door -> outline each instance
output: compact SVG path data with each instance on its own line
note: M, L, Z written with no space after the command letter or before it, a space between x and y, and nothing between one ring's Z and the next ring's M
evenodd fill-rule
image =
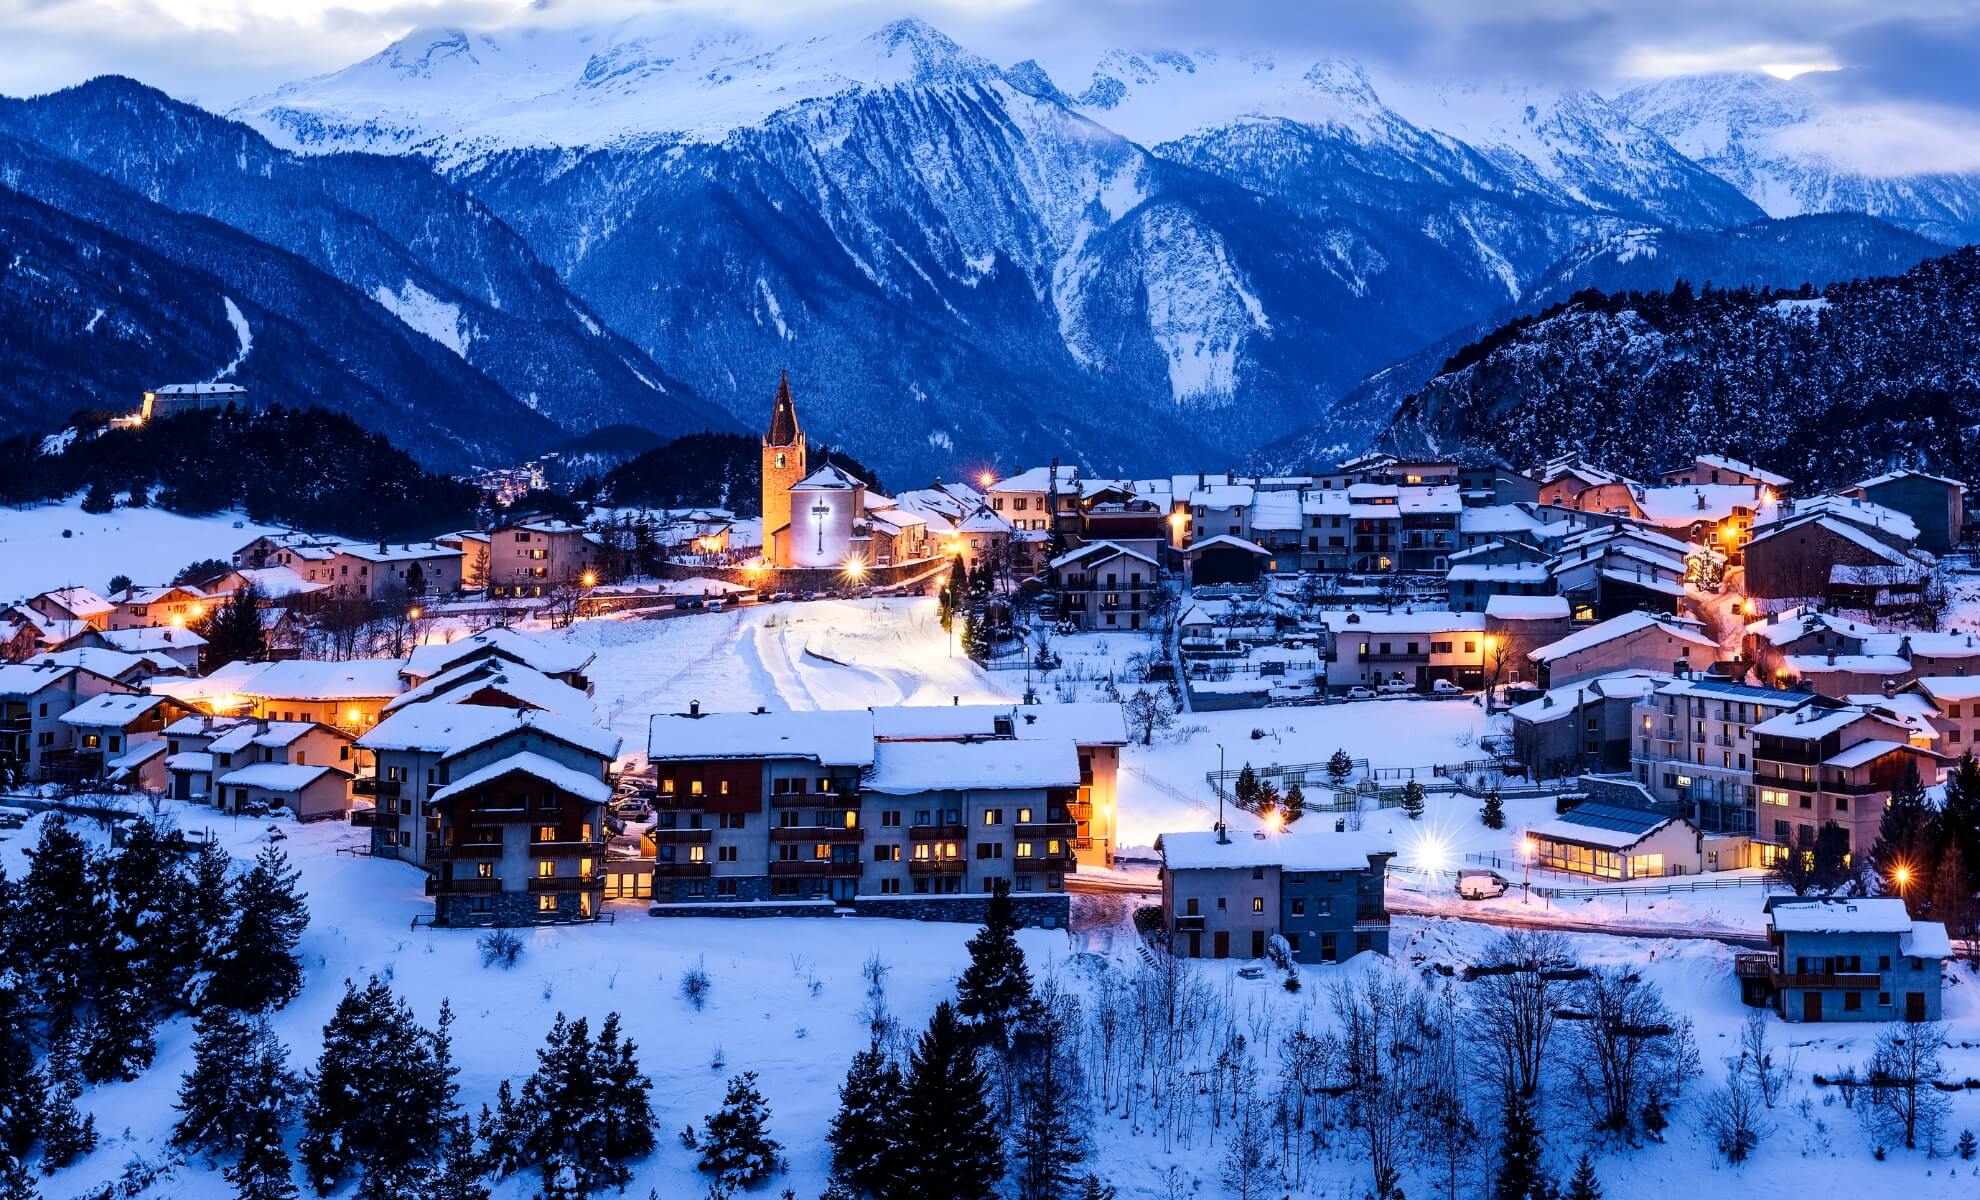
M1822 1011L1821 992L1813 990L1803 992L1803 1012L1802 1019L1807 1022L1820 1022L1822 1018Z
M1202 957L1201 936L1200 932L1190 932L1189 937L1189 947L1188 956L1192 958L1198 958Z
M1213 949L1214 957L1220 959L1229 958L1229 931L1215 931L1213 939Z
M1265 932L1261 930L1252 930L1251 935L1251 958L1262 958L1265 953Z
M1926 1020L1925 993L1913 991L1905 993L1905 1020L1917 1022Z

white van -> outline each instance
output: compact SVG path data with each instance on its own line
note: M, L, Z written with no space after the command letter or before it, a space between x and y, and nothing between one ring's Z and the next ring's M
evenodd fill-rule
M1469 900L1480 900L1496 898L1505 894L1509 886L1508 881L1494 871L1487 869L1464 869L1459 871L1456 888L1460 897Z

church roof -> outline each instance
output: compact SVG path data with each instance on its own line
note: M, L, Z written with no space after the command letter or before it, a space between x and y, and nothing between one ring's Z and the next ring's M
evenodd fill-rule
M801 435L788 383L787 373L781 373L769 429L765 439L766 444L784 446L796 444Z
M863 483L853 477L838 467L828 462L794 485L792 490L854 490L864 487Z

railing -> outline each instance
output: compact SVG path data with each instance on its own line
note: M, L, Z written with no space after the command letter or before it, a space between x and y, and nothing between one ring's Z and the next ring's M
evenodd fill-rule
M862 872L862 863L855 861L815 860L776 860L769 863L769 874L773 877L802 877L857 878Z
M564 840L532 841L528 843L528 849L531 856L544 855L563 855L586 852L602 856L606 848L606 843L602 840Z
M352 791L356 794L395 798L401 794L402 781L360 776L352 781Z
M1204 930L1206 918L1204 914L1176 914L1173 919L1174 929L1179 932L1198 932Z
M426 879L425 894L430 896L497 893L502 890L500 879L475 877L450 879L434 876Z
M604 884L604 875L598 871L587 875L530 876L528 880L528 891L533 893L601 889Z
M865 831L864 827L824 826L780 826L770 828L770 842L807 842L827 844L858 844L863 842Z
M966 870L966 860L958 856L953 858L909 859L909 872L914 875L934 875L963 874Z
M1068 850L1060 854L1022 855L1013 856L1015 864L1024 867L1052 869L1062 871L1071 871L1076 869L1076 860L1071 852Z
M651 871L655 878L704 878L712 875L712 864L705 862L669 862L655 860Z
M913 825L908 830L910 840L961 840L967 837L967 827L961 824Z
M645 836L650 837L656 845L709 844L712 840L712 830L705 828L655 828L648 831Z
M1830 972L1806 974L1774 972L1773 983L1776 988L1867 990L1880 988L1881 977L1874 973L1850 973Z
M1606 887L1560 888L1537 886L1532 889L1534 895L1555 898L1584 898L1614 896L1661 895L1702 891L1758 887L1769 888L1776 886L1773 881L1764 877L1741 877L1732 879L1690 879L1658 885L1634 885Z
M434 861L500 859L506 849L502 842L489 843L459 843L449 846L428 844L425 849L425 858Z
M1016 836L1023 839L1048 839L1052 838L1069 839L1077 834L1077 823L1073 821L1055 822L1044 822L1016 823L1015 828Z

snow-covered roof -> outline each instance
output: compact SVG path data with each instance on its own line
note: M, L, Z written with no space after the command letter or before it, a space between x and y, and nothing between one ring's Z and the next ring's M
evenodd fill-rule
M1560 816L1535 823L1527 831L1534 837L1550 841L1567 842L1614 850L1624 850L1635 845L1664 828L1676 819L1654 810L1596 801L1584 801Z
M1054 469L1049 466L1036 466L992 482L986 490L989 494L1033 493L1042 494L1054 489ZM1056 488L1064 492L1077 492L1081 486L1079 467L1063 463L1056 468Z
M0 696L21 696L35 694L51 684L62 681L75 668L49 663L0 665Z
M1727 456L1711 454L1700 454L1695 457L1695 464L1709 468L1716 468L1742 474L1766 484L1777 487L1785 486L1791 481L1788 477Z
M479 655L498 654L514 659L545 675L560 675L582 671L596 657L589 651L566 642L524 634L506 626L498 626L445 643L429 643L414 647L404 666L404 674L416 679L427 679Z
M123 693L103 693L91 698L66 712L59 718L63 723L75 726L121 728L167 702L171 698L160 695L143 695Z
M1011 735L1020 739L1067 739L1080 746L1125 745L1129 739L1121 705L1109 702L1074 702L1031 705L992 704L879 706L872 709L874 737L884 740L947 739L996 736L996 718L1010 717Z
M1874 898L1794 900L1776 899L1771 906L1770 917L1774 930L1785 933L1875 933L1912 934L1914 923L1902 899L1893 897Z
M594 803L602 803L611 797L612 789L602 778L581 772L536 753L525 751L504 757L467 775L432 794L428 803L440 803L516 773L527 774L563 792Z
M189 585L162 585L146 587L130 587L114 596L114 602L119 606L148 605L159 602L172 595L183 595L195 600L203 600L209 597L203 589Z
M1907 542L1916 541L1920 532L1914 519L1898 510L1857 497L1828 494L1795 501L1791 506L1782 506L1778 519L1784 521L1817 515L1829 515L1863 526L1878 528Z
M1612 568L1603 568L1600 573L1601 577L1612 582L1633 586L1677 598L1685 594L1682 584L1655 574L1649 575Z
M596 709L587 693L520 665L511 663L498 670L480 671L437 687L422 685L422 694L415 700L410 692L388 704L386 711L396 711L410 703L428 703L447 704L468 702L485 691L493 691L531 708L546 710L589 723L595 721Z
M419 704L392 714L359 738L357 744L363 749L431 752L447 758L526 729L606 759L616 758L622 743L619 734L551 712L461 704Z
M296 659L260 664L261 669L232 690L240 694L263 698L321 701L335 701L384 698L398 695L406 687L402 675L405 659L364 659L333 661Z
M1252 530L1296 531L1301 527L1302 505L1300 494L1292 490L1273 490L1257 492L1250 522Z
M142 675L161 670L178 672L183 669L179 662L149 653L136 654L100 647L73 647L68 649L38 654L26 661L32 664L44 663L82 669L106 678L119 679L134 675Z
M1080 774L1077 746L1068 738L958 742L903 741L881 743L873 747L873 766L862 781L863 790L883 794L907 794L944 791L1067 788L1079 786Z
M1187 547L1182 553L1192 555L1214 546L1229 546L1260 557L1269 557L1272 552L1250 540L1228 534L1222 534L1198 540ZM1145 556L1139 556L1150 562Z
M1815 631L1835 632L1858 638L1865 638L1881 632L1873 626L1817 610L1798 608L1776 613L1772 619L1764 619L1748 623L1745 632L1775 645L1783 645Z
M324 764L289 764L272 762L251 764L218 777L216 783L227 786L245 786L280 792L292 792L301 790L326 775L342 775L346 773Z
M793 485L791 490L857 490L865 487L864 483L835 465L827 462Z
M238 571L245 583L253 586L262 596L271 599L279 599L323 590L327 585L308 581L300 574L288 566L276 565L258 568L245 568Z
M1159 565L1148 555L1110 541L1094 542L1061 555L1051 560L1048 565L1054 569L1082 562L1103 562L1119 556L1130 557L1153 566Z
M1900 656L1879 654L1799 654L1784 657L1783 666L1792 674L1805 675L1833 672L1900 674L1910 669L1910 661Z
M1486 615L1482 612L1457 612L1445 610L1428 610L1412 612L1382 612L1356 609L1327 611L1320 614L1320 621L1333 633L1416 634L1457 633L1484 630Z
M1356 832L1308 831L1295 829L1274 835L1235 834L1220 842L1216 831L1184 831L1160 833L1156 842L1167 870L1278 868L1291 872L1367 870L1370 857L1396 854L1398 845L1390 835L1368 831Z
M1397 498L1398 506L1403 512L1419 514L1439 513L1454 514L1459 513L1463 507L1460 489L1454 484L1445 486L1410 486L1401 488Z
M206 645L206 639L189 629L163 626L94 631L96 637L107 643L108 648L126 654L140 655L179 649L194 649Z
M1530 513L1514 504L1467 507L1459 513L1458 527L1461 532L1479 534L1530 533L1540 528L1542 523Z
M1940 703L1956 703L1980 701L1980 676L1933 676L1914 679L1910 684Z
M1870 715L1862 709L1852 706L1830 709L1808 706L1779 714L1752 726L1749 732L1755 735L1779 736L1813 740L1842 729L1853 723Z
M1639 524L1600 525L1577 533L1560 540L1559 549L1563 552L1614 542L1626 545L1633 544L1644 549L1664 551L1666 557L1681 559L1693 550L1690 544Z
M653 717L649 726L648 756L651 761L691 761L713 759L805 759L827 766L867 767L874 762L873 714L865 709L845 711L797 711L754 713L662 714Z
M113 611L115 606L112 602L89 588L73 586L43 592L39 597L50 601L79 618L103 615Z
M975 510L956 525L957 533L978 534L1009 534L1013 527L1008 520L984 506L979 505Z
M1586 702L1611 698L1633 698L1658 690L1673 678L1667 673L1640 669L1630 669L1600 676L1549 690L1540 697L1513 707L1509 711L1514 720L1534 724L1543 724L1574 715Z
M1559 596L1524 596L1498 595L1488 598L1485 610L1487 617L1498 620L1536 620L1565 619L1571 615L1571 606L1566 598Z
M1252 484L1221 484L1211 484L1194 489L1189 498L1189 504L1207 509L1232 509L1252 505L1256 492Z
M194 773L211 773L214 763L214 757L212 753L204 751L185 751L168 757L166 761L167 770Z
M1550 662L1591 649L1617 639L1655 628L1677 640L1716 651L1717 643L1700 633L1695 625L1679 622L1675 619L1640 611L1622 614L1581 630L1531 652L1528 657L1535 662Z
M1553 577L1549 568L1545 563L1531 562L1491 563L1453 563L1446 573L1447 582L1487 582L1541 584Z
M1905 956L1919 958L1944 959L1952 957L1953 950L1946 926L1942 922L1924 921L1914 921L1909 931L1899 934L1899 950Z
M1823 761L1820 765L1846 769L1862 766L1895 751L1912 750L1922 753L1931 753L1908 744L1884 739L1870 739L1847 747Z
M1895 565L1912 565L1915 561L1901 551L1880 540L1858 524L1838 516L1820 514L1811 516L1798 516L1756 528L1748 549L1788 532L1812 525L1817 526L1862 548L1886 562Z
M208 383L175 384L149 389L153 394L167 396L227 396L231 397L244 396L247 390L243 385L229 383Z
M1881 474L1857 483L1856 487L1865 489L1895 482L1908 477L1920 478L1947 485L1965 491L1967 486L1959 480L1910 469L1899 469Z
M106 769L112 773L124 771L140 766L151 759L166 752L169 748L168 743L161 739L149 739L129 744L123 753L107 760L105 764Z

